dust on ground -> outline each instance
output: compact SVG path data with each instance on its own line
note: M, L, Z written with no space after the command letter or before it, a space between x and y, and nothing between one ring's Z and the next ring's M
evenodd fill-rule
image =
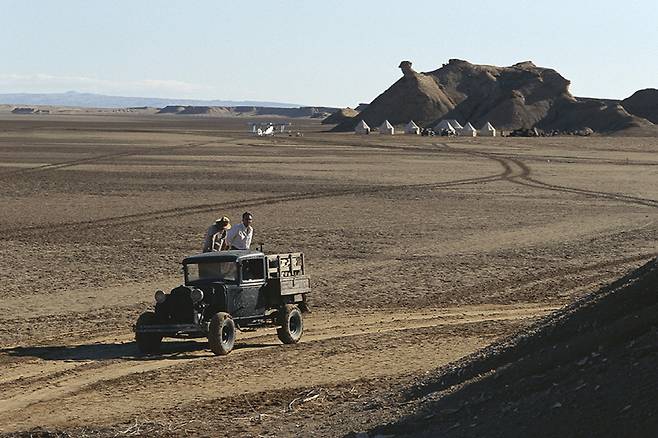
M540 318L623 276L656 255L658 191L658 142L650 138L443 139L407 136L381 137L321 133L319 121L296 127L304 137L255 138L248 134L246 121L116 116L40 117L36 120L4 115L0 120L0 268L3 273L3 296L0 320L0 432L67 433L78 435L201 435L338 436L400 421L416 409L402 394L426 381L437 369L532 325ZM177 285L180 259L199 250L205 229L217 216L228 215L236 222L245 209L255 214L255 241L268 252L304 251L313 283L312 308L301 344L283 347L270 329L238 335L236 350L226 357L213 357L201 341L167 341L161 357L139 357L130 330L139 313L152 305L153 290Z

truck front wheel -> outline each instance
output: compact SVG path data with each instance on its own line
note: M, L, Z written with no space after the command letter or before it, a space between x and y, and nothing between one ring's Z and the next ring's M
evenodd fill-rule
M210 347L214 354L219 355L226 355L233 349L236 336L236 328L233 320L230 315L224 312L217 312L212 318L209 325L208 339Z
M299 341L303 333L303 318L300 310L297 305L286 304L279 312L279 322L281 326L277 331L278 338L285 344L294 344Z

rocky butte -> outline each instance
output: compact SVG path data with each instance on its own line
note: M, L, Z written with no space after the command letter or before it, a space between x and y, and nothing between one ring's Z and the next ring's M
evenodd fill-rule
M456 119L462 123L469 121L478 128L488 121L498 128L507 130L536 127L541 129L566 131L590 128L598 132L609 133L632 130L658 134L658 127L645 118L631 114L617 100L591 99L579 99L569 92L570 82L553 69L538 67L529 61L518 63L508 67L472 64L464 60L452 59L439 69L423 73L415 72L410 61L402 61L399 66L403 76L376 98L357 116L345 119L335 127L333 131L351 131L361 119L371 126L377 126L387 119L394 124L402 124L413 120L424 126L431 126L443 118Z

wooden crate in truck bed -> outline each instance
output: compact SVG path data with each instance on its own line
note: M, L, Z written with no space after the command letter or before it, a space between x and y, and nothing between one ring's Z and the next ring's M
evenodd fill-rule
M267 255L268 267L267 271L268 285L280 295L289 295L302 294L310 292L310 280L305 274L304 257L303 253L285 253L279 254Z
M304 263L304 257L303 253L285 253L279 254L267 255L268 265L268 278L277 278L297 276L305 274Z

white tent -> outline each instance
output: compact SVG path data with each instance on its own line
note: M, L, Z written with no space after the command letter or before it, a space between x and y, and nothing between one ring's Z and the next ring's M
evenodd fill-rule
M462 136L474 137L477 136L477 131L470 122L467 122L461 130L459 130L459 135Z
M418 125L412 120L405 126L405 133L408 134L412 134L416 135L420 134L420 129Z
M488 136L495 137L496 135L496 129L487 121L485 125L480 129L479 134L479 135L484 136Z
M390 124L388 120L385 120L382 124L378 129L380 134L389 135L394 135L395 130L393 126Z
M255 132L257 136L273 136L274 134L275 127L271 124L269 124L265 129L258 127Z
M447 121L452 125L454 129L458 131L464 128L463 127L456 119L448 119Z
M355 133L358 134L366 135L370 133L371 128L362 120L356 125L355 129Z
M447 120L442 120L432 129L439 135L446 131L451 134L456 134L456 131L452 124Z

